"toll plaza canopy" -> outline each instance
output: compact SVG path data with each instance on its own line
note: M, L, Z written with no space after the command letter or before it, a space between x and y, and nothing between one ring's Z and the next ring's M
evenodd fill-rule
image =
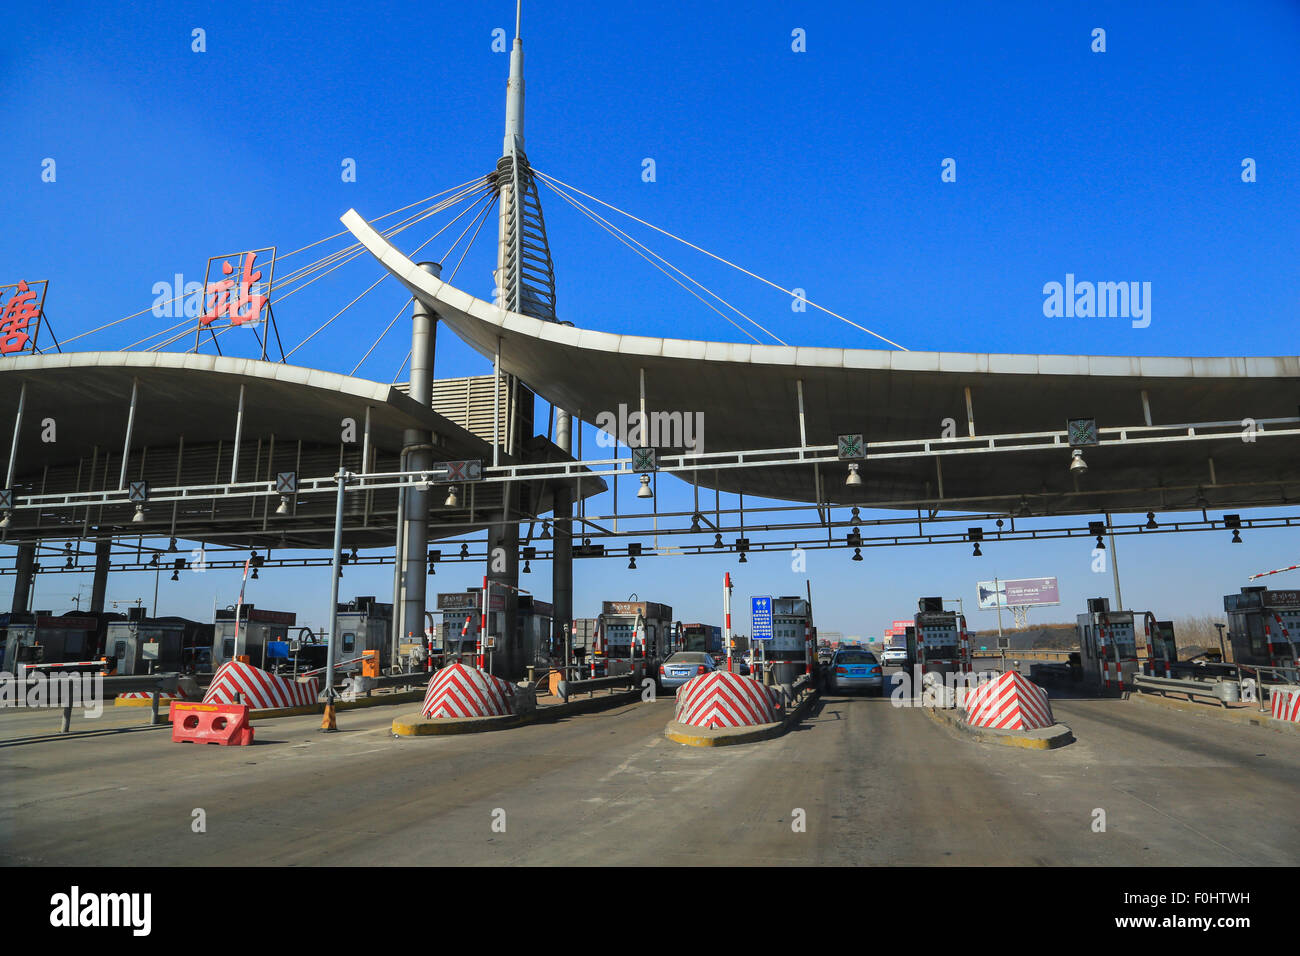
M351 210L341 220L386 268L474 349L491 358L499 350L502 370L518 376L544 398L590 422L603 412L641 408L643 378L646 410L702 414L704 454L835 445L838 435L862 434L868 446L858 485L846 486L846 464L827 461L815 468L791 454L767 456L775 464L693 471L700 486L773 499L893 507L1069 514L1288 504L1300 500L1300 415L1300 360L1296 357L1133 357L946 353L773 346L644 337L587 330L506 311L432 277ZM1074 468L1066 421L1095 419L1101 443L1080 448L1088 469Z
M17 416L13 489L19 498L117 490L122 482L145 480L151 488L212 486L218 497L197 495L193 501L149 503L134 522L132 505L119 502L72 508L18 507L4 533L7 539L78 534L92 527L254 546L323 547L332 543L334 495L289 496L287 513L275 513L282 497L271 492L251 497L220 498L220 486L228 482L265 482L273 489L278 473L293 472L300 479L334 475L342 466L351 472L397 472L406 428L431 433L435 461L492 460L492 443L405 394L402 388L335 373L268 361L188 353L112 351L30 355L0 361L0 401ZM351 546L392 546L396 491L389 489L347 496L344 542ZM429 528L435 536L456 534L482 525L485 513L501 506L500 486L468 488L460 507L433 506ZM569 459L541 435L525 439L511 461ZM522 515L550 509L548 488L525 488ZM129 456L125 474L120 467L129 431ZM596 479L584 491L595 494L605 486ZM236 473L235 438L240 438Z

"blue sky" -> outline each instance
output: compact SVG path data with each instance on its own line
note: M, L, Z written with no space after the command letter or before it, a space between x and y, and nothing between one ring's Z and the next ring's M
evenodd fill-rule
M1193 3L923 4L712 2L623 5L581 1L526 4L527 151L534 166L745 266L913 349L1151 355L1295 354L1300 157L1300 5L1290 2ZM352 206L371 218L491 170L499 153L508 56L492 51L492 30L514 26L510 1L470 4L55 4L34 6L0 55L0 88L10 121L0 152L6 227L0 235L0 282L49 277L48 317L62 340L150 306L155 282L199 278L209 255L275 244L283 253L339 231L338 216ZM965 547L874 549L857 565L842 551L808 553L820 625L849 633L876 634L925 592L972 599L976 579L1060 574L1065 606L1036 619L1072 616L1088 595L1110 593L1109 575L1093 575L1087 542L990 545L976 562ZM739 340L740 334L550 194L543 192L563 318L581 326L652 335ZM1250 572L1297 563L1293 533L1250 532L1246 545L1225 550L1225 534L1120 541L1125 600L1167 615L1213 612ZM787 556L755 556L742 569L720 558L579 564L578 614L630 593L674 605L683 619L717 619L722 570L738 574L737 595L803 592ZM786 340L803 344L874 347L871 337L816 311L794 313L787 297L625 221L619 224ZM1123 319L1045 319L1042 286L1070 273L1082 279L1152 283L1152 324L1139 330ZM294 356L295 362L348 372L406 298L386 282ZM382 273L362 258L276 308L286 347L297 343ZM265 573L253 600L323 617L326 572ZM212 572L161 588L163 611L201 616L234 598L236 574ZM482 374L488 365L445 331L438 339L437 375ZM173 322L144 315L75 346L119 349ZM384 340L358 374L391 382L408 347L400 330ZM492 243L480 237L456 284L490 298ZM39 583L37 604L58 608L88 580L52 575ZM114 575L110 599L152 598L153 576ZM344 590L389 595L388 572L355 570ZM449 566L434 580L447 591L473 584L476 573ZM542 564L527 579L544 595L550 578ZM956 183L940 182L941 161L956 159ZM1091 52L1093 29L1106 30L1106 52ZM1242 182L1243 159L1255 160L1258 181ZM342 182L341 162L356 160L356 182ZM663 481L660 507L684 499ZM206 53L191 50L193 29L205 30ZM806 53L791 50L793 30L806 31ZM56 181L41 181L44 159L55 160ZM642 181L644 159L655 160L655 182Z

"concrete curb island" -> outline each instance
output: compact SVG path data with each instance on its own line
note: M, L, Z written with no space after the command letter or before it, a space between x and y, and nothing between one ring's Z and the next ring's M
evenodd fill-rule
M1045 750L1061 748L1075 740L1069 726L1059 723L1045 729L1018 731L971 727L960 715L956 709L940 708L923 708L932 720L960 731L976 741L1033 750Z
M781 736L804 717L815 701L820 698L820 690L813 690L781 721L756 726L717 728L700 728L680 723L674 720L667 724L664 732L666 737L680 744L698 747L717 747L757 742Z
M426 718L420 713L397 718L392 723L393 735L412 737L473 733L507 729L527 724L544 722L568 716L603 710L639 701L642 691L638 686L628 690L607 695L571 700L566 703L543 706L524 714L493 717L443 718Z

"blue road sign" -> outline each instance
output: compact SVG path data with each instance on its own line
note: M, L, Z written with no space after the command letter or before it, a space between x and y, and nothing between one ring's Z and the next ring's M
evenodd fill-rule
M772 627L772 600L770 596L763 596L759 597L751 597L751 640L771 640L773 636Z

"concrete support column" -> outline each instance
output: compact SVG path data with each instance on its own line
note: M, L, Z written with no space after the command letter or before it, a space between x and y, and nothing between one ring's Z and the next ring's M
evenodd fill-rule
M103 612L105 603L106 587L108 578L111 543L111 539L103 538L95 540L95 563L93 575L90 608L91 612Z
M553 493L554 510L552 580L555 629L567 628L573 619L573 569L572 546L572 496L569 487L556 487ZM561 638L567 638L566 633L560 633Z
M418 483L406 489L403 515L404 543L401 564L394 569L401 576L402 607L399 626L421 639L425 626L429 493ZM409 396L423 406L431 407L436 334L436 315L417 298L413 309ZM404 450L407 459L405 471L417 473L428 470L432 464L431 433L418 429L406 429L404 433ZM441 265L425 262L418 266L435 277L440 276Z
M496 646L491 655L492 673L513 680L524 673L522 643L518 634L518 596L519 572L519 528L517 522L517 505L518 489L514 484L506 484L505 489L505 508L493 515L489 533L489 545L487 558L489 586L493 595L501 595L504 600L504 612L490 612L490 633L496 637ZM493 587L491 582L498 582L506 587Z
M11 608L11 613L26 612L30 598L33 579L36 549L35 544L21 544L17 546L15 583Z

